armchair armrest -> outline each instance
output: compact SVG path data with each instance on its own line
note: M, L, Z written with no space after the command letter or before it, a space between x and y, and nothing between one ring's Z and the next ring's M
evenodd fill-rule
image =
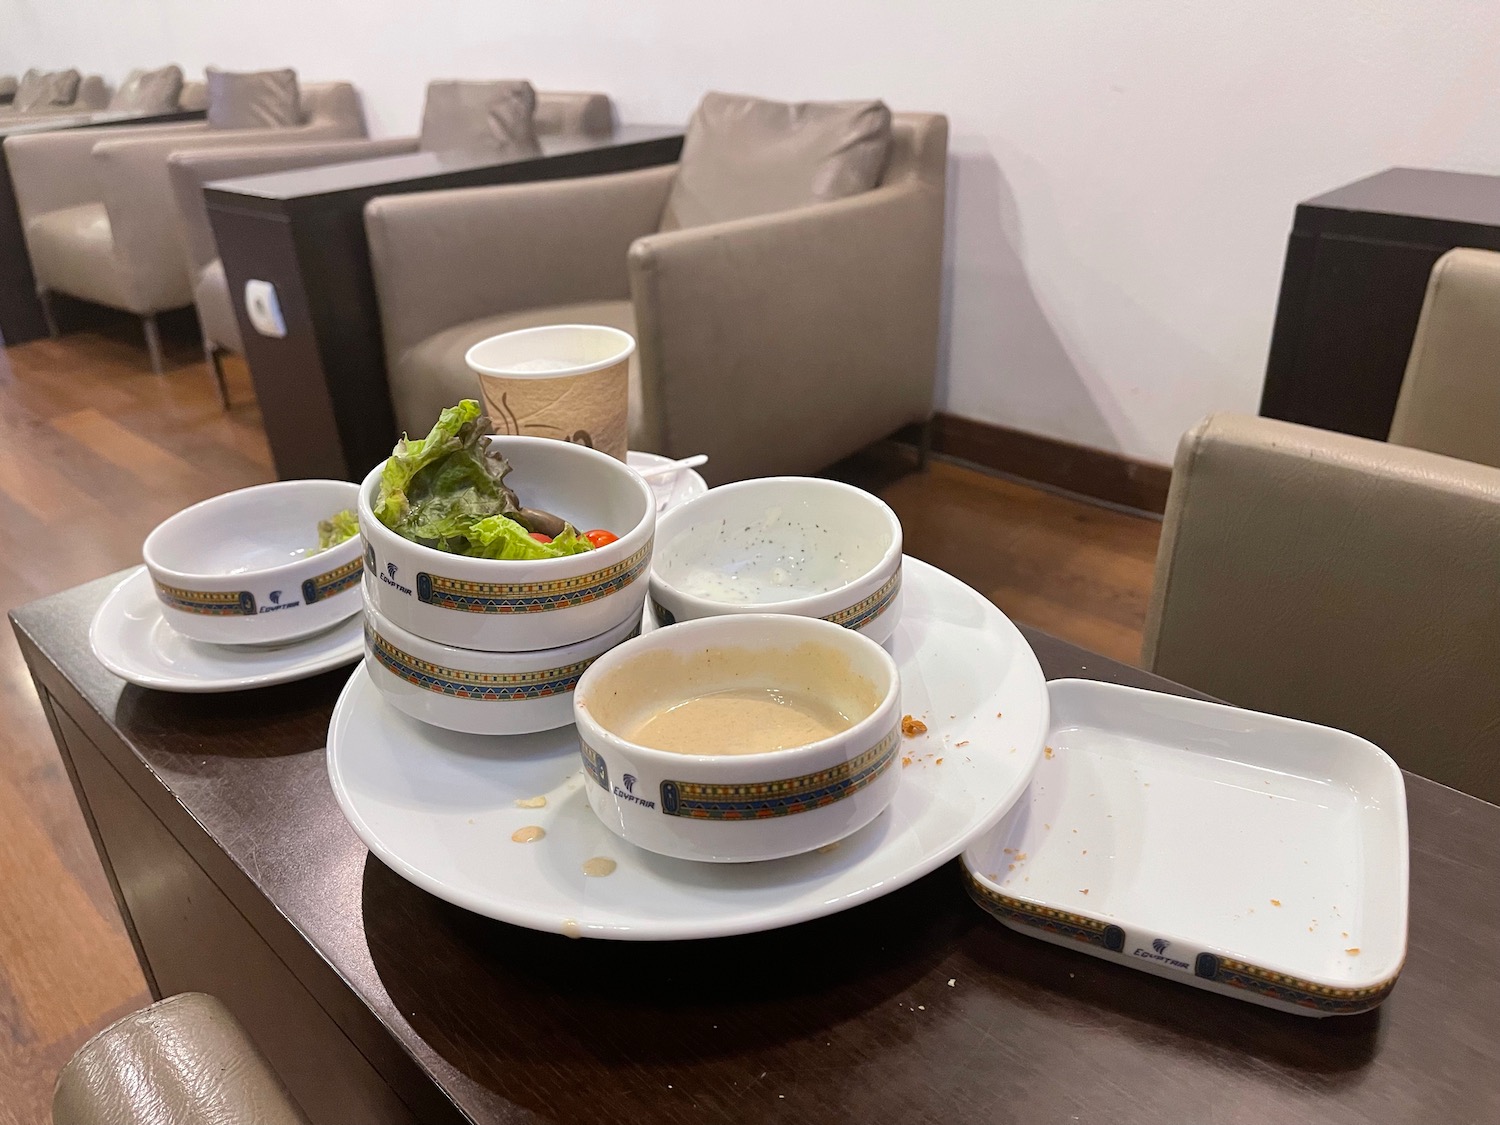
M19 211L23 225L40 214L102 200L92 160L93 148L103 139L128 135L134 137L166 135L185 138L208 131L203 121L149 126L114 128L88 128L10 137L4 141L4 154L10 168Z
M941 188L910 180L839 201L709 226L653 234L633 244L629 261L639 340L644 414L659 427L652 436L660 452L675 456L707 450L714 482L770 473L813 471L931 412L935 377L940 297L944 202Z
M219 257L209 221L203 194L204 185L214 181L416 152L416 137L377 140L366 139L307 141L285 144L266 144L237 148L215 148L174 152L167 162L176 205L179 234L187 250L189 267L197 272Z
M487 315L590 300L624 299L630 294L625 261L632 241L657 227L676 168L668 165L612 175L382 197L366 203L365 219L389 362L437 331Z

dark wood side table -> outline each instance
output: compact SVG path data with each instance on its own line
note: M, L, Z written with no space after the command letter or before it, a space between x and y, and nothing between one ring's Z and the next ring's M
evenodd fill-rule
M16 345L47 335L47 326L30 263L8 163L0 158L0 345ZM50 120L6 127L0 123L0 147L6 137L67 129L162 124L204 119L205 110L150 114L128 113L66 114Z
M154 995L199 989L219 995L246 1025L317 1125L774 1122L963 1125L970 1122L1248 1123L1497 1122L1500 1106L1500 808L1410 775L1411 923L1406 969L1391 998L1376 1012L1314 1021L1200 991L1010 932L968 902L954 863L876 902L815 922L742 938L669 943L571 941L489 921L427 895L372 858L339 813L326 774L324 742L331 709L347 671L245 695L175 696L125 686L90 656L86 629L116 575L18 609L11 618ZM1173 684L1028 630L1047 676L1083 676L1180 692Z
M205 187L210 218L234 302L278 477L327 477L357 480L389 453L397 435L386 375L380 322L363 219L364 203L378 196L473 186L566 178L631 170L676 161L684 138L680 128L619 125L609 137L544 137L537 152L503 158L482 154L416 153L218 182ZM285 338L262 337L250 324L240 297L249 279L269 280L276 288L287 331Z
M1381 440L1387 437L1432 267L1444 252L1459 245L1500 250L1500 176L1401 168L1393 168L1298 204L1287 251L1260 411L1265 416Z

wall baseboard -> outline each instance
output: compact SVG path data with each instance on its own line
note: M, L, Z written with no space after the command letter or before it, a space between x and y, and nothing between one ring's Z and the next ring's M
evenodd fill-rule
M941 412L934 416L933 451L1020 478L1119 505L1158 514L1164 512L1171 475L1170 466L1144 462L1118 454ZM917 435L916 427L909 427L899 436L914 443Z

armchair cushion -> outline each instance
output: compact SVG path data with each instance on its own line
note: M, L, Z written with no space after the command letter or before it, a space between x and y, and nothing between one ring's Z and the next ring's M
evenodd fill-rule
M16 113L70 105L74 102L81 79L80 73L75 69L47 72L33 68L28 70L20 81L12 104Z
M520 311L481 318L440 331L396 358L389 375L397 423L410 434L426 433L442 409L466 397L478 397L477 379L464 362L466 350L486 338L506 332L552 324L595 324L618 328L634 335L636 328L633 306L629 300L607 300ZM646 448L637 350L631 357L629 373L629 432L631 448Z
M879 182L891 147L891 113L881 101L837 103L785 103L745 96L710 92L704 97L689 124L676 179L660 225L663 231L745 218L843 198L869 190Z
M537 98L532 84L524 81L433 81L427 88L418 146L424 151L446 151L521 147L528 148L536 144L534 121Z
M12 75L0 76L0 104L8 105L12 103L19 87L18 80Z
M208 97L207 122L212 129L243 129L284 127L302 124L303 118L296 73L293 69L255 72L230 72L211 67L206 70Z
M183 86L183 76L180 66L170 65L153 70L133 69L108 102L108 108L113 111L128 111L146 113L163 113L176 109Z
M45 290L54 290L113 307L130 308L132 304L127 283L114 252L114 238L106 208L103 203L88 203L41 214L27 224L26 237L38 286Z

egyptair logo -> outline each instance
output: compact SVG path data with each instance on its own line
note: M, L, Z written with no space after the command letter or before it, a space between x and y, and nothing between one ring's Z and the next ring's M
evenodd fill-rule
M273 605L278 605L281 597L281 590L274 590L269 593L269 599Z
M1152 941L1152 947L1156 953L1160 955L1165 953L1171 943L1165 939L1157 938Z
M625 773L622 778L623 782L628 793L633 793L633 787L637 780L634 774Z
M388 577L394 580L398 569L397 565L393 563L388 563L387 566Z

